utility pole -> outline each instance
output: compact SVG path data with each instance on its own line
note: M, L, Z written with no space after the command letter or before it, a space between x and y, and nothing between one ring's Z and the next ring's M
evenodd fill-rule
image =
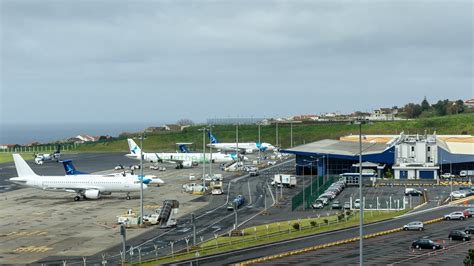
M212 165L213 161L212 156L212 146L211 144L209 150L210 154L209 169L209 174L212 178ZM212 125L209 125L209 131L212 136Z
M278 122L276 122L276 146L279 147L279 143L278 138L279 140L278 129Z
M205 174L206 170L205 167L206 161L205 154L205 150L206 140L205 142L206 127L204 127L200 129L197 130L203 132L203 145L202 160L203 168L202 177L202 181L203 189L205 189Z
M358 124L359 122L359 184L360 214L360 222L359 235L360 241L359 246L360 244L359 259L359 266L363 266L363 239L364 207L363 201L362 182L363 184L362 175L362 135L361 137L362 129L362 125L363 121L359 119Z
M191 221L193 229L193 246L196 246L196 230L195 221L195 217L194 213L191 213Z
M239 156L240 158L239 154L240 156L239 151L239 143L238 128L238 124L236 124L236 145L237 161L237 165L238 169L240 167L239 164L240 159Z
M122 255L122 265L125 261L126 253L126 229L124 224L121 224L120 229L120 233L122 237L122 249L123 251L121 255Z
M258 141L261 146L261 126L259 122L258 124ZM259 153L258 162L260 165L261 159L261 148L259 148Z
M292 124L294 123L290 122L290 146L292 149L293 145L293 128Z
M143 225L143 216L144 212L143 208L143 191L143 181L144 177L143 170L143 141L144 135L142 132L141 136L141 140L140 159L140 210L139 225Z

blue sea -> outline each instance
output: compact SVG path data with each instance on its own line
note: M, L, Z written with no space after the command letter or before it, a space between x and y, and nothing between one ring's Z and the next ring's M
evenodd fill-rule
M166 123L135 123L113 124L107 124L32 124L28 125L24 124L0 124L0 144L20 144L22 145L34 142L46 143L69 138L74 137L80 134L86 134L94 136L106 135L117 136L123 132L139 132L150 126L159 126Z

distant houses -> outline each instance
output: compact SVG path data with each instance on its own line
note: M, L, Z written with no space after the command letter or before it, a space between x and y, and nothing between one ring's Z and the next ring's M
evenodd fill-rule
M189 125L185 125L171 124L167 124L162 126L156 127L147 127L149 128L145 129L145 133L156 133L169 131L178 132L182 131L187 128L191 126Z

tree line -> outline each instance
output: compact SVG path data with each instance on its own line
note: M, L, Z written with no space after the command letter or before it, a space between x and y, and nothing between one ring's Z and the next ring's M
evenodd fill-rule
M422 117L439 116L450 115L464 113L466 109L465 105L463 100L451 101L447 99L443 100L439 100L436 104L430 104L425 97L420 104L410 103L406 104L403 108L403 112L407 118L415 118Z

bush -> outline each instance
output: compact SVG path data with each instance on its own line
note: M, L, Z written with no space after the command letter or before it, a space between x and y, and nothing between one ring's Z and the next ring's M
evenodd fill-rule
M345 217L344 213L342 213L337 216L338 220L343 220Z
M350 216L352 212L351 210L347 210L346 213L347 216Z
M323 220L325 224L329 224L329 220L327 219L325 219Z
M313 228L314 227L318 224L314 221L311 221L310 224Z
M300 228L300 224L299 223L295 223L291 226L296 230L299 230Z

